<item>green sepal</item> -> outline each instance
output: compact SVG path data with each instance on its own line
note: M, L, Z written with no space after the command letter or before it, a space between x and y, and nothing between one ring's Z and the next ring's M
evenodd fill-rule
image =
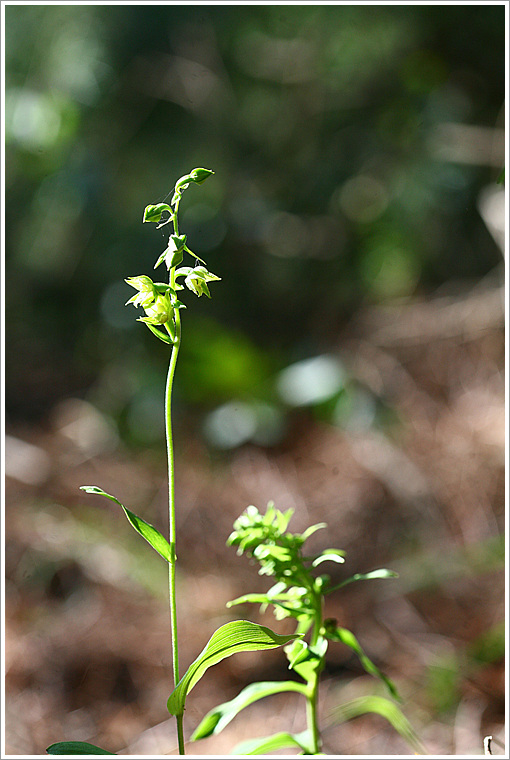
M46 754L57 755L108 755L112 756L117 754L116 753L110 752L88 742L76 741L65 741L63 742L58 742L51 745L46 749Z
M272 649L286 644L295 639L298 635L279 635L268 628L252 622L243 620L238 620L227 623L215 631L202 651L185 673L170 696L167 702L168 711L173 715L183 715L187 695L209 667L234 654L242 652Z
M241 711L253 703L270 695L286 692L297 692L307 696L308 692L306 685L293 681L280 681L278 682L261 682L253 683L246 687L233 699L214 708L207 713L191 737L191 741L196 741L221 732L234 718Z
M383 673L367 656L353 633L347 629L337 626L332 627L331 622L336 622L327 620L324 627L325 635L329 640L343 643L355 652L366 672L381 680L386 686L392 697L398 701L402 701L395 685L392 680Z
M117 498L107 493L102 489L96 486L81 486L80 489L90 494L99 495L103 496L113 501L122 508L129 522L132 526L165 560L171 564L176 562L175 552L164 536L153 526L148 523L125 507Z
M161 283L157 282L159 283L153 283L154 287L158 294L163 295L168 292L169 292L174 296L176 295L175 290L167 283Z
M149 205L145 208L143 219L143 223L148 222L160 222L162 215L165 211L169 212L170 216L174 216L171 208L168 204L160 203L161 204Z
M181 267L175 271L175 276L176 278L180 276L186 276L192 272L193 271L192 267Z

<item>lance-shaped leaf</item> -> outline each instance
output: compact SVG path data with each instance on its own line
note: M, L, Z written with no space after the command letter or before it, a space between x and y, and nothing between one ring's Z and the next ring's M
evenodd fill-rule
M183 715L187 695L209 667L234 654L242 652L272 649L287 644L299 635L279 635L268 628L252 622L243 620L230 621L215 631L201 653L190 666L168 699L167 708L171 715Z
M175 563L175 556L171 546L162 534L153 526L148 523L125 507L117 498L107 493L102 489L96 486L81 486L80 489L88 493L106 497L118 504L123 510L129 522L132 526L168 563Z
M259 682L251 684L244 689L233 699L214 708L207 713L191 737L192 742L221 732L233 719L239 712L253 703L268 696L279 693L293 691L307 696L307 685L292 681L284 681L282 682Z
M150 329L152 333L167 345L173 345L173 341L169 334L163 333L154 326L144 320L144 324Z
M401 701L399 694L393 681L384 674L369 658L365 653L358 641L352 632L347 629L340 627L333 629L326 629L326 634L327 638L333 641L341 642L353 650L357 655L363 668L370 674L380 679L386 686L391 695L396 699Z
M328 561L332 561L341 564L345 562L345 551L336 549L326 549L317 557L313 561L311 566L316 567L323 562Z
M62 742L58 742L51 745L46 749L47 754L56 755L108 755L112 756L117 754L103 749L87 742L77 741L66 741Z
M353 575L335 586L328 589L326 593L331 593L353 582L360 580L367 580L378 579L395 578L399 577L397 572L391 570L382 568L382 569L375 570L367 573Z
M386 698L374 695L360 697L335 707L330 717L334 723L342 723L367 713L375 713L386 719L400 735L414 750L418 754L427 754L425 748L408 720L402 712L399 707Z
M303 750L303 754L315 754L311 748L312 739L311 732L307 730L298 734L291 734L287 732L281 732L267 737L263 737L245 741L239 744L232 750L232 754L239 755L258 755L288 747L298 747Z
M309 527L301 534L301 538L303 542L307 540L312 534L319 530L327 528L327 523L319 523Z

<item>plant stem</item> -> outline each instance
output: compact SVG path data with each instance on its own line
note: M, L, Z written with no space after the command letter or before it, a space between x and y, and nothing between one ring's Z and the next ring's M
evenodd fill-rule
M169 516L169 541L172 551L172 560L169 564L169 595L172 653L174 689L179 681L178 637L177 622L176 587L176 530L174 454L171 406L173 381L181 340L181 324L179 311L177 308L174 312L175 318L175 338L172 349L167 376L165 395L165 420L168 467L168 494ZM176 716L179 754L185 755L183 729L183 715ZM175 268L170 271L170 285L175 288ZM176 204L174 219L174 232L178 235L177 218L177 210L178 204Z
M176 338L173 346L168 370L165 397L165 411L168 466L168 482L169 490L168 494L169 516L169 541L172 551L172 560L169 564L169 595L172 653L174 688L179 683L178 636L177 623L176 590L175 586L176 574L176 530L174 454L171 411L171 402L173 381L180 343L180 320L178 326L176 321ZM184 749L182 715L177 717L177 729L179 748L179 754L185 754Z
M321 744L317 713L318 692L319 680L319 675L316 671L308 682L309 694L307 697L306 708L307 722L308 728L311 732L312 736L312 744L313 754L319 754Z
M306 711L308 728L311 732L312 736L312 744L313 754L320 754L321 746L321 740L317 712L320 669L314 671L308 682L308 687L309 693L307 697ZM323 600L321 594L314 594L314 605L315 611L314 618L314 622L311 635L310 646L315 646L318 642L322 625L322 606Z

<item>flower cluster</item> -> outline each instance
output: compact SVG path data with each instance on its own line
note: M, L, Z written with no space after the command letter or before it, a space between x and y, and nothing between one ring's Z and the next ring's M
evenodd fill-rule
M178 235L177 216L182 193L191 183L201 184L214 172L203 168L198 168L180 178L175 185L173 198L170 205L163 203L146 206L143 222L157 222L159 227L173 221L174 233L169 236L167 247L156 261L154 269L164 262L170 274L170 284L155 283L146 275L127 278L126 282L138 292L125 303L132 304L136 307L141 306L146 314L138 320L145 323L157 337L167 343L172 343L175 337L176 314L178 310L186 307L178 300L176 292L185 286L197 296L205 295L211 298L207 282L220 280L220 278L208 271L203 260L188 248L186 235ZM196 263L195 267L177 267L182 263L185 252L194 258ZM157 329L158 326L164 326L168 335ZM178 277L184 277L184 286L178 282ZM168 213L168 218L163 217Z

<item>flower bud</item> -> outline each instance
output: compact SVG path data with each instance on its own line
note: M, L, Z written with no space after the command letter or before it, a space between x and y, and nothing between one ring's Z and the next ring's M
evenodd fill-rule
M162 215L164 211L168 211L172 216L172 211L169 205L163 203L153 205L148 205L145 209L144 213L143 222L160 222Z
M192 170L189 176L191 180L197 184L201 184L211 175L215 173L211 170L199 167Z
M170 235L167 248L165 250L159 257L154 267L156 269L164 260L168 270L178 265L182 262L186 241L186 235Z

